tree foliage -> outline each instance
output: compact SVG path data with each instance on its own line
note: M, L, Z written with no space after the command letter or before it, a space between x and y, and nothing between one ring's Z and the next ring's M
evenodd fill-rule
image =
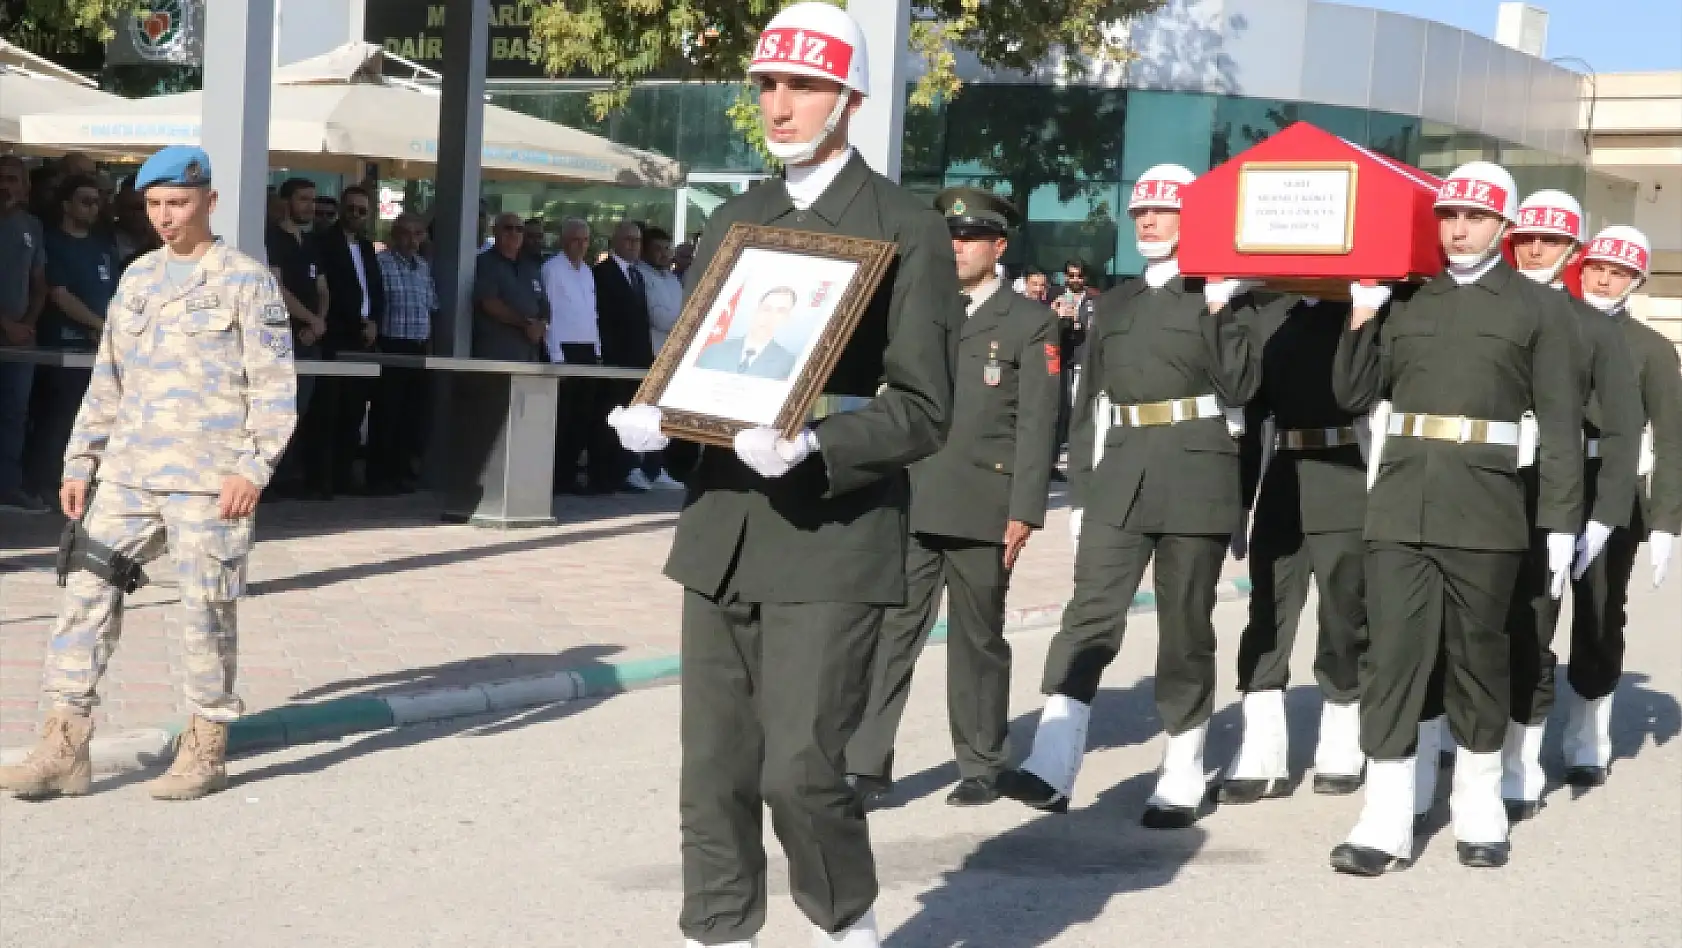
M547 52L547 69L558 76L588 72L611 83L591 98L598 116L623 107L633 82L653 78L736 80L743 76L757 37L768 20L791 0L525 0L533 7L532 30ZM1029 70L1059 52L1067 52L1065 78L1077 80L1088 62L1125 60L1129 56L1117 23L1160 8L1165 0L935 0L914 5L909 45L925 65L912 92L911 104L926 107L955 97L962 87L956 71L958 52L971 53L984 67L1007 70ZM732 121L752 139L759 134L757 106L746 90L731 112Z
M131 11L139 6L142 0L0 0L0 34L20 45L29 45L18 40L33 37L49 37L63 42L80 41L104 41L110 38L112 20L118 15Z

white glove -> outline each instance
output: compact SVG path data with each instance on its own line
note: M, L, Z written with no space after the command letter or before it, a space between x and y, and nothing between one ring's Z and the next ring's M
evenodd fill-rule
M1576 537L1569 533L1548 533L1546 541L1548 556L1548 566L1551 577L1550 590L1551 599L1561 599L1569 575L1576 546Z
M805 430L794 440L783 439L777 430L767 427L754 427L737 432L733 443L736 454L751 469L765 478L781 477L802 461L817 447L816 437L810 429Z
M1611 527L1591 520L1587 524L1583 533L1578 539L1576 547L1577 557L1572 575L1574 580L1580 580L1590 565L1602 552L1612 531Z
M1078 549L1079 540L1081 532L1083 508L1074 508L1070 510L1069 523L1069 531L1071 542L1071 546Z
M1359 309L1367 309L1375 311L1382 308L1391 298L1392 292L1391 286L1381 283L1370 287L1359 282L1353 282L1350 287L1351 298L1353 307Z
M621 444L628 451L642 453L663 450L669 443L669 438L661 432L662 413L656 405L638 405L615 407L607 417L608 424L615 429Z
M1232 537L1230 549L1234 559L1241 561L1246 557L1248 550L1248 533L1250 521L1250 514L1249 510L1243 510L1240 515L1238 526Z
M1674 535L1656 531L1649 533L1648 541L1650 558L1653 569L1655 587L1661 586L1667 573L1673 548L1678 538Z
M1217 282L1211 281L1206 283L1203 290L1207 304L1217 308L1225 306L1235 297L1251 291L1262 285L1256 281L1228 279Z

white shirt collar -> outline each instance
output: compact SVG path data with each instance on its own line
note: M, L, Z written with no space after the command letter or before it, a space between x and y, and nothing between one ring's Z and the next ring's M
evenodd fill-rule
M823 194L836 178L854 154L854 149L850 145L837 156L826 161L815 164L785 167L784 185L792 203L800 210L809 209Z
M1161 289L1181 273L1176 255L1167 259L1149 263L1144 270L1144 280L1153 289Z
M633 265L629 263L615 253L609 254L629 280L631 269Z
M971 316L997 292L1001 284L999 279L995 277L979 285L973 290L967 292L969 299L967 307L967 315Z

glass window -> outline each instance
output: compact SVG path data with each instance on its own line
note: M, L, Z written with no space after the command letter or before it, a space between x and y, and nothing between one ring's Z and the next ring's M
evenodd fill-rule
M1367 110L1268 99L1230 98L1218 99L1211 135L1209 162L1211 166L1230 159L1297 121L1306 121L1330 133L1358 143L1367 141Z
M1368 113L1368 130L1365 145L1375 152L1417 167L1420 160L1421 138L1421 119L1413 117L1377 111Z
M1064 195L1056 185L1046 185L1031 192L1028 203L1028 224L1025 230L1023 252L1015 268L1031 263L1051 272L1058 272L1066 260L1077 258L1084 260L1095 275L1115 274L1115 252L1117 244L1118 216L1125 218L1118 209L1121 190L1118 183L1093 183L1078 189L1073 195Z
M1171 92L1133 91L1128 94L1123 141L1125 150L1121 178L1132 180L1154 165L1165 163L1181 164L1198 175L1210 168L1209 132L1214 119L1216 98L1207 95Z

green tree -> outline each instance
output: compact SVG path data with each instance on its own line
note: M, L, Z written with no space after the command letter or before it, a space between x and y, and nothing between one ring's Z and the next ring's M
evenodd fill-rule
M117 15L131 11L139 6L142 0L0 0L0 35L14 43L34 49L41 40L49 41L49 45L60 46L67 44L102 43L110 38L112 22Z
M533 8L532 31L547 51L547 70L558 75L585 71L611 81L611 86L592 95L592 107L602 116L624 106L634 81L651 78L740 79L761 29L776 12L792 0L524 0ZM1067 78L1078 80L1089 62L1125 60L1129 55L1115 24L1159 8L1165 0L935 0L915 5L909 45L926 65L912 92L912 105L927 107L956 97L962 86L956 74L956 54L964 50L992 69L1027 70L1063 49L1076 54L1066 59ZM760 128L752 93L745 87L730 115L742 132L756 141Z

